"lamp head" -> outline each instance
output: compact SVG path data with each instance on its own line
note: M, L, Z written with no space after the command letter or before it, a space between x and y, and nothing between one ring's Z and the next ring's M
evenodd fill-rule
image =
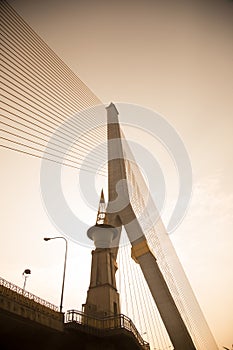
M31 274L31 270L29 269L25 269L23 273L24 274L28 275Z
M45 237L44 240L47 241L48 241L52 238Z

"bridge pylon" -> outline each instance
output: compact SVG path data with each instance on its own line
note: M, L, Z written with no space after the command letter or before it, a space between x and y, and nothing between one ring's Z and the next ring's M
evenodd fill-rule
M137 219L131 204L129 196L129 190L127 182L124 154L123 151L121 134L118 117L118 110L112 102L107 108L108 136L108 203L107 210L109 223L120 231L122 226L124 226L129 240L132 247L132 257L140 266L168 334L175 350L195 350L196 348L172 296L161 271L157 263L156 258L153 254L148 245L147 240ZM119 234L114 242L116 247L120 238ZM113 248L116 256L118 248Z

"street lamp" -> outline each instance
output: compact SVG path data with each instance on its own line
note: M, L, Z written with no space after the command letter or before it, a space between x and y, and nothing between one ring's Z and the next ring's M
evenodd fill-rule
M57 237L55 237L49 238L50 237L45 237L44 240L47 241L54 239L61 239L65 240L66 246L65 253L64 266L63 275L62 290L61 295L60 308L60 312L62 312L63 304L64 285L65 280L66 266L67 256L67 252L68 244L67 239L61 236Z
M21 274L25 277L24 278L23 293L25 290L26 284L26 280L29 276L31 274L31 270L29 269L25 269L23 273Z

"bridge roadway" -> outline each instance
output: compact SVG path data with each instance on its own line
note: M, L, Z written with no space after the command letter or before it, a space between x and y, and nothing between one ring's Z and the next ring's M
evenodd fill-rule
M104 319L96 319L74 310L68 311L66 315L59 312L57 307L9 282L0 277L0 348L3 350L23 349L28 350L62 350L70 347L82 350L114 350L118 349L125 350L149 350L149 344L143 340L141 336L132 322L128 317L121 315Z

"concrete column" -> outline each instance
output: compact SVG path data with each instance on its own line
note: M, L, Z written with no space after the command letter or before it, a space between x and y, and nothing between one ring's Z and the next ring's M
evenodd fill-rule
M87 296L84 312L95 317L101 317L112 316L117 313L120 314L120 306L119 295L117 291L115 275L117 268L115 257L110 246L113 239L115 239L118 234L118 230L111 226L107 225L97 225L92 227L88 231L88 237L94 241L96 248L92 253L91 281Z

